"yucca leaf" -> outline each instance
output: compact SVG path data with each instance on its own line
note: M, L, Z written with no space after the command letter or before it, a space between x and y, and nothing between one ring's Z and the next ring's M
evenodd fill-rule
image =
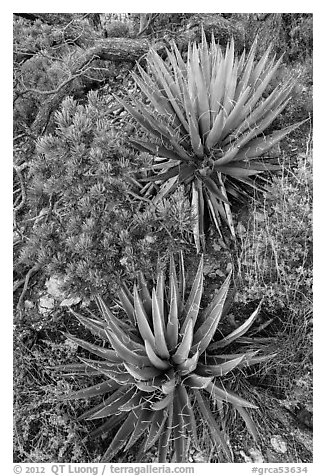
M163 157L174 161L180 161L185 160L182 158L172 150L165 147L160 144L146 142L138 139L129 139L128 141L133 145L137 146L141 146L144 150L150 153L155 156L159 157Z
M208 427L210 431L212 438L218 447L221 446L225 454L230 462L234 460L230 449L227 444L223 435L219 428L213 415L211 411L208 403L206 399L202 396L198 390L194 390L194 392L198 405L200 411L203 417L204 421L208 421Z
M273 133L254 139L247 144L246 147L239 151L239 152L236 156L237 160L251 159L252 158L258 157L265 153L269 150L276 144L282 140L285 136L292 132L297 128L301 126L305 121L300 122L283 129L275 131Z
M145 339L145 346L146 352L150 361L155 368L165 370L169 368L170 366L169 362L167 360L163 360L159 357L158 357L149 341Z
M122 388L120 388L106 400L106 404L104 408L98 411L87 418L88 420L92 420L106 417L117 413L122 405L130 401L135 391L134 388L130 388L126 393Z
M164 317L161 312L160 308L154 287L152 290L152 313L154 332L155 345L155 349L157 353L161 358L166 359L170 358L169 350L168 350L165 338L165 326Z
M144 94L149 99L156 110L161 114L168 117L171 123L174 128L182 127L183 131L181 132L187 133L187 123L180 121L179 117L176 115L175 111L167 98L162 93L157 87L157 85L153 82L148 74L139 66L139 71L143 79L142 81L137 75L132 73L132 76L136 83Z
M208 312L203 322L194 333L193 344L191 348L191 352L199 351L200 356L205 350L210 343L216 331L218 324L219 324L229 287L231 276L231 271L217 293L209 307Z
M180 404L180 410L184 420L184 425L185 429L190 435L192 442L192 446L198 447L197 425L196 422L195 417L190 399L186 389L183 385L179 385L178 390L178 396Z
M255 351L247 351L244 355L243 353L239 354L240 353L234 354L219 354L215 355L205 354L205 364L212 365L218 365L225 362L235 359L239 357L243 357L242 363L238 365L240 366L238 367L243 366L244 362L247 362L247 360L255 356L256 356L259 351L259 350ZM209 346L208 350L211 347Z
M205 375L209 376L211 375L215 377L221 377L225 375L229 372L236 368L240 368L240 363L244 360L245 356L245 354L241 355L241 356L223 363L216 365L210 365L202 364L198 365L197 369L197 373L202 371Z
M237 66L234 60L234 41L232 38L230 43L227 47L224 62L225 60L225 86L223 102L223 108L227 117L233 105L234 96L236 87L236 79Z
M138 419L138 415L131 411L125 421L116 434L109 447L105 453L101 461L103 463L110 462L116 453L125 446L127 439L133 431L136 425Z
M158 273L156 289L157 300L160 311L161 317L162 315L163 324L167 325L166 324L165 303L164 304L165 298L165 276L163 271L162 270Z
M183 376L188 374L192 372L196 369L198 361L199 356L199 352L197 350L196 352L193 356L188 358L178 366L178 370L179 374Z
M135 379L143 381L147 381L161 374L160 370L153 367L154 366L148 367L142 367L140 368L131 364L124 363L124 365L126 369Z
M163 87L170 104L174 110L176 115L187 131L187 123L184 116L182 111L177 103L177 99L181 100L180 94L178 94L178 89L164 63L157 53L153 51L153 54L149 58L151 64L151 62L155 65L152 69L155 75L160 81Z
M134 323L135 323L133 300L133 299L132 295L128 292L127 294L126 287L121 287L117 292L117 294L120 300L120 304L128 316L129 320Z
M99 384L96 384L90 387L73 392L63 398L67 399L85 399L90 398L94 396L105 394L117 389L119 386L119 384L113 380L107 380Z
M239 97L242 92L246 89L249 84L250 88L251 86L249 83L250 76L251 76L254 64L254 60L257 46L257 36L256 38L252 45L247 58L245 66L241 74L240 75L240 80L239 80L237 88L235 97Z
M170 437L172 431L173 419L173 400L167 410L168 414L168 417L165 424L162 432L159 438L158 447L158 463L162 463L166 462L166 459L169 445Z
M148 408L146 407L142 407L138 413L138 417L136 425L126 445L125 450L126 451L130 449L142 435L151 423L151 417L153 416L153 412Z
M161 400L157 400L157 401L151 404L151 409L154 411L161 411L166 408L170 404L174 397L174 393L172 392L170 392L163 398Z
M97 405L86 411L77 418L77 421L80 421L86 419L104 408L105 408L107 401L112 397L110 396ZM118 391L121 390L121 387L117 389L116 392L120 392Z
M183 324L181 328L181 333L184 332L189 320L193 321L194 326L198 315L203 289L203 254L200 260L194 280L190 293L184 308L183 316L181 320Z
M138 271L137 276L138 287L139 291L139 295L141 299L144 309L149 319L150 315L151 317L152 308L152 304L151 295L148 289L147 283L143 274L142 271Z
M200 56L200 62L202 70L205 83L206 90L208 90L210 83L211 69L210 65L211 63L211 59L206 38L203 27L202 29L202 33L201 38L202 38L201 45L199 52Z
M184 422L179 398L175 398L173 402L173 434L175 453L175 462L180 463L185 462L185 444L186 436L184 430ZM176 392L179 392L179 387L177 387Z
M161 388L162 392L166 395L173 393L177 384L176 383L176 379L177 378L173 377L164 382L163 384L162 382Z
M176 351L172 357L172 359L176 364L180 364L184 362L188 357L192 342L193 338L193 330L194 324L192 320L188 320L182 339Z
M152 447L159 438L163 431L167 417L167 413L166 411L162 409L163 410L157 409L154 414L153 412L153 417L150 426L150 431L146 441L145 444L144 450L147 451Z
M81 364L73 364L59 365L54 367L53 369L61 372L65 372L64 376L85 375L90 376L97 375L101 375L101 372L91 368L88 365L79 363Z
M179 254L179 296L180 296L178 309L180 316L183 311L185 295L186 285L185 271L184 260L182 250Z
M137 388L144 392L149 393L153 393L157 391L158 389L158 387L150 384L149 382L145 381L136 381L134 382Z
M197 96L198 121L201 139L202 143L204 143L206 137L209 132L210 128L210 110L208 96L207 92L207 88L203 74L202 69L199 64L198 50L194 48L193 54L190 60L190 64L192 73L194 77L195 85L196 83Z
M155 204L159 202L169 194L173 192L177 188L178 184L178 175L167 180L164 185L162 185L158 194L154 197L153 202Z
M119 407L119 411L126 412L133 411L137 408L141 406L146 400L147 396L145 392L141 392L136 389L136 390L133 396L125 403Z
M114 364L123 362L121 360L113 350L98 346L77 338L69 334L64 333L62 334L70 340L74 342L84 349L104 359L106 359L106 363L110 363Z
M215 217L217 225L221 226L220 223L220 218L222 218L225 223L229 226L229 224L224 207L223 206L223 202L220 201L222 200L217 200L216 196L208 189L205 190L206 194L206 199L207 201L210 205L210 210L213 217ZM223 184L223 188L225 191L225 188ZM226 196L226 192L225 195L223 196ZM222 190L221 193L222 195Z
M205 145L205 146L209 151L217 144L221 137L224 129L224 125L226 120L226 113L225 111L222 107L214 118L214 122L213 125L206 138Z
M247 367L262 363L267 361L273 358L278 354L276 353L272 354L271 354L260 356L247 357L247 358L243 360L243 361L239 366L239 368L243 367Z
M205 191L205 196L206 200L211 217L212 218L216 228L221 238L223 237L221 230L221 224L220 215L221 215L220 211L222 207L217 201L213 194L208 191Z
M239 139L232 144L232 145L221 158L214 162L218 165L223 165L233 160L237 155L238 151L252 139L260 135L273 121L282 111L288 103L290 98L283 103L278 108L274 110L269 112L262 120L262 121L256 124L247 132L241 135Z
M151 365L147 357L140 355L133 351L132 351L115 336L111 331L106 331L111 344L114 349L118 354L121 359L125 362L130 363L136 365L140 367L147 366Z
M210 147L212 147L216 144L219 139L223 140L236 127L238 127L240 121L239 119L239 115L243 110L244 105L248 98L251 90L248 86L241 94L235 103L234 107L230 113L225 120L222 128L216 129L221 133L217 135L217 139L213 136L210 141Z
M269 72L262 81L259 82L259 85L245 105L241 113L241 118L247 118L251 113L254 109L259 100L261 100L262 96L264 92L274 75L280 64L281 60L280 58L279 61L271 68Z
M113 430L120 424L122 420L125 420L126 415L122 413L119 413L121 414L111 416L111 417L106 418L104 423L93 430L89 433L88 432L87 438L89 441L98 437L104 435Z
M199 222L199 237L202 248L203 249L205 249L205 244L204 223L204 211L205 205L204 201L203 190L202 182L199 178L197 181L198 195L198 202Z
M216 400L224 401L231 404L244 407L253 408L257 408L257 406L247 401L233 392L222 387L215 383L215 384L211 382L204 388L212 397L218 399Z
M242 406L238 406L234 405L241 417L244 421L249 432L250 432L256 442L258 439L258 435L256 427L251 417L248 413Z
M144 347L141 340L132 332L131 328L126 326L122 321L118 320L108 308L105 304L103 300L97 295L97 302L100 309L102 313L102 316L106 319L107 323L107 327L123 344L127 345L129 349L136 352L144 355Z
M254 89L258 81L262 77L262 73L265 67L272 48L272 44L270 44L267 48L267 49L253 69L251 75L250 79L250 83L251 83ZM269 66L271 69L274 65L274 59L272 59Z
M198 181L192 183L192 190L191 209L193 217L194 222L193 223L193 229L192 229L197 252L198 254L200 251L200 227L199 222L200 218L199 209L199 194L196 185Z
M103 341L107 341L107 337L102 323L89 318L85 318L85 317L77 313L70 308L69 307L69 311L77 318L79 322L85 326L88 329L96 336L100 337Z
M249 131L265 118L267 114L273 111L287 100L291 92L292 82L288 81L283 85L274 89L268 97L260 101L254 109L248 108L246 110L242 109L239 113L237 119L234 124L232 133L228 136L225 135L221 143L222 149L233 141L238 139L244 132Z
M276 171L281 169L282 167L280 164L268 163L268 159L263 160L251 160L247 162L241 161L234 161L227 166L222 166L217 169L224 174L223 170L228 167L233 168L233 167L245 170L260 172L265 171Z
M170 301L168 319L166 329L166 337L167 345L170 351L176 347L178 340L179 321L178 318L178 303L176 279L172 273L170 273Z
M182 169L186 169L189 167L183 165L183 167L179 165L173 166L175 167L170 167L168 170L152 176L148 177L147 177L143 180L149 182L154 182L165 181L169 179L179 175L179 174Z
M161 131L162 130L158 130L157 122L153 122L153 118L149 119L148 115L145 119L144 114L144 110L140 113L136 108L131 106L127 102L116 96L114 96L117 101L129 112L144 129L160 139L160 140L164 141L164 136Z
M235 330L232 332L227 336L219 341L211 345L210 345L209 349L210 351L218 348L222 348L225 347L238 338L247 332L247 331L253 323L260 311L262 302L261 302L258 307L244 323Z
M205 185L212 194L221 202L225 203L229 203L225 194L222 193L220 189L215 182L212 173L211 177L202 177L202 180Z
M134 380L125 370L124 365L117 365L113 366L112 364L108 364L104 361L97 361L83 358L79 357L79 359L90 367L101 372L104 375L114 380L122 385L132 384Z
M212 72L212 76L210 88L210 99L211 119L211 123L215 122L215 119L218 113L223 109L222 106L223 99L225 86L225 69L226 65L225 62L221 59L216 61L214 70Z
M127 392L129 387L124 389L123 387L119 386L114 392L99 404L88 410L78 417L77 421L80 421L84 419L88 419L95 415L99 412L103 410L109 404L117 400L117 398Z
M204 153L203 145L201 139L199 132L196 111L194 105L191 100L189 92L186 86L187 85L183 85L183 97L186 114L187 121L189 126L189 132L191 144L195 155L199 157L199 158L203 157Z
M229 176L236 178L240 178L247 177L254 175L256 175L262 172L262 170L252 169L248 167L238 167L233 164L235 163L231 163L231 164L227 166L223 165L222 166L218 165L214 168L218 173L222 173Z
M148 340L153 347L155 342L154 336L149 324L147 312L152 312L151 311L151 299L147 287L144 287L141 292L142 292L142 297L146 299L147 307L147 311L145 310L143 302L140 298L138 291L136 286L134 286L134 299L135 315L138 326L139 331L143 339L144 340ZM150 311L149 310L149 304L150 306ZM145 292L147 288L147 293Z
M212 382L213 376L209 377L205 377L192 373L192 374L186 377L183 381L184 385L191 387L193 389L201 389L205 388Z

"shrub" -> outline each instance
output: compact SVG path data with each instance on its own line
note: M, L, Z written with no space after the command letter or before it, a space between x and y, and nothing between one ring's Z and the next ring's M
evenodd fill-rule
M110 38L116 38L120 37L124 38L125 37L129 37L130 35L128 24L120 21L107 22L105 28L106 36Z
M85 106L79 105L69 97L64 101L61 111L56 115L57 127L54 135L49 135L39 140L37 148L38 154L33 163L31 171L32 181L28 194L30 213L26 218L29 228L29 239L22 249L19 262L26 265L38 263L50 274L64 275L67 288L84 296L115 287L122 276L128 279L134 277L138 269L146 269L149 275L160 252L163 258L173 251L177 251L187 245L187 237L191 229L191 207L178 193L167 201L161 200L154 206L144 201L134 201L134 195L138 193L139 187L133 174L146 163L146 153L136 159L131 150L125 147L108 121L106 103L95 94L91 93Z
M204 216L208 214L222 236L221 221L227 224L233 236L235 235L230 205L230 199L242 200L248 198L248 189L258 189L252 178L267 170L274 170L279 167L272 163L269 156L264 160L258 160L284 137L298 127L300 123L272 132L267 129L287 105L295 82L291 77L270 91L266 90L279 66L280 61L269 60L270 46L258 63L254 61L256 46L255 42L246 58L245 53L238 59L234 54L234 40L229 43L224 53L213 39L209 47L203 32L202 45L189 46L187 63L184 62L175 43L172 52L168 52L168 62L164 62L153 49L148 55L147 60L151 75L139 66L139 75L132 75L150 105L133 98L132 105L123 100L118 99L143 128L152 134L157 141L153 143L137 139L130 141L134 146L155 156L155 170L147 180L159 184L158 198L165 197L181 183L186 187L196 219L193 230L197 251L204 245Z
M86 448L83 442L85 434L85 428L75 418L76 405L74 409L69 403L57 401L58 390L72 388L71 383L59 378L48 370L49 365L57 365L63 361L75 360L77 346L68 341L57 343L46 341L36 343L31 333L18 326L15 331L14 344L14 370L13 374L14 388L14 451L13 460L17 463L73 462L88 461L96 459L96 452L91 448ZM85 403L80 402L79 411L86 411Z
M142 451L146 452L158 441L158 462L166 462L170 446L176 462L187 461L186 448L187 437L195 446L200 446L197 436L197 419L205 421L210 431L212 443L224 452L228 460L232 461L232 452L227 444L224 411L230 403L239 414L254 438L258 436L251 418L246 409L256 407L230 390L222 377L232 371L268 360L272 355L257 356L257 352L246 348L235 354L234 344L251 326L259 313L260 305L242 325L225 336L214 338L225 308L231 272L205 311L199 313L201 299L203 291L203 260L202 256L187 300L185 300L185 272L181 253L178 278L173 255L171 259L168 278L169 285L165 285L164 271L160 271L151 292L141 274L132 294L125 285L118 292L119 304L129 319L122 320L108 308L101 297L97 297L101 318L86 318L74 312L76 318L93 333L105 341L108 347L94 345L68 334L71 340L102 360L80 358L81 364L59 366L58 370L79 375L89 374L105 376L105 381L69 395L68 399L90 398L99 395L105 396L100 404L82 414L79 419L85 418L90 420L103 419L101 426L89 436L94 436L119 427L101 461L109 462L123 447L125 452L143 437ZM218 423L214 417L210 405L211 398L215 403L219 412ZM224 354L227 348L233 350L233 354Z
M240 226L241 252L239 256L241 286L241 300L249 302L254 299L261 299L264 295L271 313L276 313L282 309L294 311L300 310L301 306L310 308L312 297L312 164L311 151L310 153L299 155L296 168L285 169L281 175L273 179L272 185L263 207L254 201Z

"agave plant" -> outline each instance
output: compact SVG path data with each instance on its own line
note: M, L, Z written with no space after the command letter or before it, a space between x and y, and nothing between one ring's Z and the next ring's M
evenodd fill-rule
M224 51L215 42L213 36L209 47L203 33L202 44L189 46L187 61L184 61L176 45L172 42L172 51L167 51L166 63L152 48L147 57L148 72L138 65L139 75L132 73L135 81L145 98L144 103L133 98L131 103L122 99L116 98L144 129L159 141L152 142L135 139L129 141L139 150L148 152L154 156L153 174L146 179L159 186L153 202L169 194L181 183L185 184L189 192L195 218L194 235L197 251L204 243L204 215L205 209L222 237L221 223L225 222L234 238L235 234L230 205L230 198L245 199L248 195L248 189L264 190L263 184L258 187L252 177L263 172L280 169L266 154L272 147L302 123L297 123L286 128L265 134L264 132L287 105L294 85L293 77L269 90L271 82L281 62L275 58L270 59L271 45L259 61L255 62L256 41L246 57L245 50L239 58L234 54L234 43L233 38ZM142 193L148 193L153 184L147 183L142 189Z
M159 462L167 461L170 447L175 462L186 461L186 441L190 437L193 445L199 445L197 431L198 425L203 422L207 423L213 443L232 461L232 451L227 442L223 417L227 405L232 405L243 419L253 437L257 436L256 428L246 408L255 408L254 404L237 395L223 383L223 377L230 372L266 360L270 355L257 356L257 351L228 354L224 353L224 349L243 335L253 323L259 312L259 307L240 327L224 337L220 334L218 339L214 340L219 322L225 313L225 305L231 274L226 279L205 311L199 311L203 288L203 258L201 258L189 295L185 300L185 276L182 255L180 255L178 274L173 256L170 262L168 282L163 271L158 274L156 284L150 292L142 274L132 294L124 284L120 289L118 303L128 318L122 321L107 306L101 298L97 298L102 319L85 317L72 311L79 321L93 333L103 339L107 346L94 345L69 335L74 342L102 360L81 358L81 364L61 366L57 368L67 373L105 376L103 382L71 394L67 398L87 398L103 395L102 402L79 417L91 420L104 419L100 427L93 432L92 437L101 434L120 426L103 457L102 462L109 462L121 448L126 451L141 439L143 451L148 451L157 441ZM217 421L212 410L213 406L219 411Z

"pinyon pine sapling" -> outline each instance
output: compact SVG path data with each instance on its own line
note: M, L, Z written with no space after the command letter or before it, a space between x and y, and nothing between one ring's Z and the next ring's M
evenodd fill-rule
M147 71L138 65L139 75L131 73L145 100L143 101L132 98L130 102L116 98L142 127L155 138L155 142L135 138L129 141L140 150L150 152L154 157L154 164L142 192L148 195L157 189L151 183L159 185L153 202L169 195L180 184L184 184L189 194L195 219L193 231L198 252L204 244L204 215L206 210L222 237L222 221L228 226L231 236L235 234L229 199L246 200L250 189L265 190L256 184L252 178L263 172L278 170L280 166L273 163L269 154L271 148L302 123L298 123L271 133L269 127L288 104L295 81L292 77L271 89L271 82L282 60L270 59L271 45L256 63L255 61L256 41L246 56L245 50L239 58L235 55L233 38L224 51L215 43L213 35L209 46L203 33L202 42L198 47L196 43L188 47L188 54L186 63L175 43L171 51L167 50L167 62L163 61L153 49L147 55Z
M145 154L135 160L134 151L125 147L118 134L113 130L108 115L106 98L91 92L85 105L80 105L70 97L64 100L60 111L55 114L56 128L53 134L46 135L38 141L37 150L31 169L31 181L28 192L29 213L26 217L26 231L30 239L23 244L19 258L21 265L32 265L36 262L50 275L64 276L66 290L87 297L95 293L104 293L109 288L112 293L120 278L134 279L137 269L147 269L148 273L154 272L158 252L162 258L170 252L182 249L183 243L191 233L191 210L189 202L180 195L180 189L153 207L151 203L135 201L133 194L138 192L137 182L133 177L133 170L149 156Z
M212 443L223 451L228 461L233 461L232 451L226 440L224 411L228 405L233 406L242 418L253 437L257 437L255 426L247 410L256 406L230 390L223 382L223 377L231 371L256 364L269 359L271 355L257 355L257 351L243 350L238 353L225 353L226 348L240 338L252 325L260 310L260 305L240 327L223 337L215 338L219 323L225 312L224 307L231 277L231 272L207 308L200 312L200 304L203 291L203 256L200 261L189 295L185 300L185 273L182 254L180 254L178 273L172 254L167 284L163 270L159 272L151 293L142 274L131 293L124 284L118 293L118 303L128 317L123 321L106 305L101 297L96 297L102 318L88 318L72 311L79 321L95 335L101 338L108 345L104 346L91 344L71 335L66 336L99 359L80 358L81 363L56 367L69 375L100 375L106 377L102 382L69 395L67 399L88 398L103 395L102 402L79 417L91 420L101 419L103 424L90 435L96 436L119 427L101 461L108 462L122 449L129 450L138 440L142 440L142 450L146 451L157 442L159 462L171 461L186 462L186 442L190 439L195 446L200 446L196 426L203 421L208 425ZM212 401L218 410L218 420L214 415L211 408Z

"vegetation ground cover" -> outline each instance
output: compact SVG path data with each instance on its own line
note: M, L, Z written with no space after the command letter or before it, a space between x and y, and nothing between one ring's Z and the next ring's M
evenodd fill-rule
M81 314L99 316L93 297L99 293L119 313L115 300L122 279L130 289L140 270L149 283L172 256L184 256L186 295L190 294L200 259L198 240L194 240L194 200L186 194L187 182L161 198L153 208L151 194L142 194L140 186L152 165L150 150L137 151L128 140L150 141L148 133L140 130L136 120L123 109L127 92L140 102L144 98L129 74L138 59L146 67L145 57L151 45L166 61L166 48L173 39L182 54L187 55L188 42L201 42L204 30L208 41L212 32L223 50L232 36L236 54L250 48L258 34L258 60L273 37L272 53L284 54L282 67L269 87L273 88L293 75L298 77L290 102L272 124L278 130L309 119L272 149L273 163L280 166L280 171L268 175L268 194L252 193L243 200L231 200L234 234L230 233L230 221L223 219L218 230L203 214L201 236L205 233L202 308L207 306L232 269L233 277L225 302L229 310L222 320L224 336L245 324L262 299L261 310L248 336L241 336L242 345L275 357L226 376L227 385L244 399L257 406L257 410L248 410L258 435L255 442L234 407L223 406L223 418L219 420L219 399L208 407L196 393L200 407L199 422L211 411L220 423L215 429L215 441L204 424L198 426L199 448L185 444L181 452L187 461L225 462L232 450L233 461L308 462L312 460L312 134L312 17L308 14L135 14L122 16L89 14L16 14L14 18L14 411L15 418L14 457L15 462L99 462L114 439L115 432L108 428L96 438L88 438L92 431L97 430L96 420L82 421L78 418L102 400L101 396L71 401L61 397L102 382L101 378L94 374L63 376L54 367L76 364L79 357L88 359L91 355L77 342L66 337L68 333L91 344L102 345L102 340L88 331L68 310L69 306ZM117 450L112 461L158 461L156 445L144 452L139 442L124 455ZM217 433L223 430L227 438L218 442Z

